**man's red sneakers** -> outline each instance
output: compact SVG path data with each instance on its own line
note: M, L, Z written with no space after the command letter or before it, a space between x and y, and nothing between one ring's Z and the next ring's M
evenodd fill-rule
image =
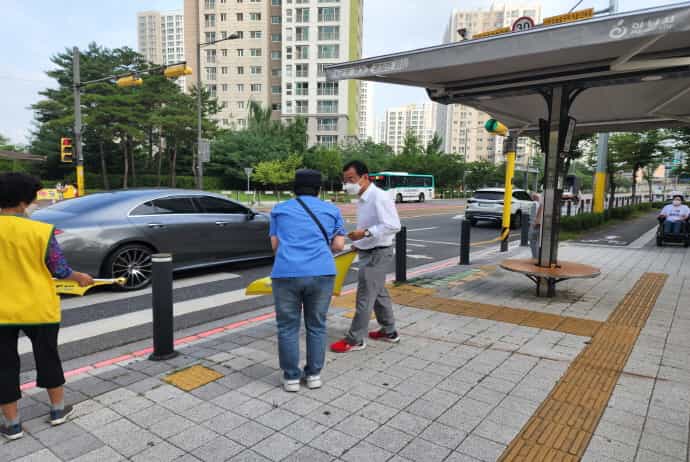
M383 329L369 332L369 337L374 340L379 340L388 342L393 343L397 343L400 341L400 337L396 331L389 334L385 333Z
M358 345L353 345L349 344L345 338L336 342L331 345L331 350L336 353L345 353L349 352L362 350L366 348L366 344L363 342Z

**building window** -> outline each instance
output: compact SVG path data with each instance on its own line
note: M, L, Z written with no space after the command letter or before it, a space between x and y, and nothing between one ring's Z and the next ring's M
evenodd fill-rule
M271 42L280 42L281 40L281 34L279 33L274 33L276 34L271 34Z
M228 51L227 49L223 49L222 48L221 53L223 57L227 57L228 55Z
M215 9L216 4L215 0L204 0L204 5L205 9Z
M206 80L211 81L213 81L217 79L217 68L213 67L206 67Z
M243 13L237 13L236 16L236 18L238 22L242 22L244 20L244 16Z
M255 13L250 13L250 20L255 21L261 21L261 13L259 13L253 12Z
M286 65L285 70L286 77L292 77L292 65Z
M237 104L237 108L240 109L244 109L245 107L245 102L243 101L238 101Z
M308 96L309 93L308 88L308 82L296 82L295 85L295 94L298 96Z
M272 51L271 54L271 59L274 60L280 60L281 58L281 52L279 51Z
M273 85L271 88L271 90L272 94L277 95L281 94L281 86L279 85Z
M271 16L271 24L272 24L276 25L281 24L281 16Z
M208 42L212 42L216 40L216 33L214 32L206 32L205 35L205 40L208 44Z
M309 57L309 46L307 45L299 45L295 47L296 55L296 59L308 59Z
M247 120L245 119L237 119L237 123L238 127L242 129L246 128L247 124Z
M243 39L244 37L244 32L242 31L238 31L237 30L236 35L238 39Z
M295 3L298 4L308 4L310 0L295 0Z
M238 75L242 75L246 72L244 72L244 67L242 66L238 66L237 69L237 73Z
M279 103L273 103L272 106L272 110L275 111L280 111L281 109L281 104Z
M227 20L227 13L221 13L220 16L220 21L222 22L226 22Z
M228 91L228 84L222 84L221 87L221 91L226 92Z
M292 96L293 83L286 83L286 95L288 96Z
M339 45L336 44L332 45L318 45L318 57L322 59L334 59L339 58Z
M251 92L261 92L262 90L262 84L251 84L250 87Z
M273 77L280 77L281 75L281 69L279 68L273 68L271 71L272 78Z
M296 40L299 41L308 41L309 39L309 28L307 27L296 27L295 30L296 36Z
M323 63L318 63L317 66L317 75L318 77L322 77L326 75L325 68L328 65Z
M337 118L318 118L317 121L317 129L320 131L337 131Z
M293 111L293 102L291 101L287 101L286 104L286 113L291 114ZM291 0L287 0L289 1Z
M317 144L325 146L333 146L337 145L338 141L338 139L337 135L318 135L317 138Z
M317 96L338 96L338 82L317 82Z
M262 74L262 66L250 66L250 73L254 75L258 75Z
M217 85L207 85L207 89L211 98L215 98L217 95Z
M274 6L280 6L281 4L281 0L271 0L271 4Z
M310 22L309 21L309 8L296 8L296 18L295 22L300 23Z
M308 78L309 68L309 64L303 63L305 64L297 64L295 65L296 77L299 78Z
M340 21L340 7L319 7L318 10L318 21L321 22L336 21Z
M254 57L261 57L262 55L262 49L260 48L252 48L251 50L250 48L251 56Z
M250 0L250 3L259 3L262 1L260 0Z
M286 31L286 41L293 41L293 29L291 28L287 28Z
M308 100L298 100L296 101L295 102L295 112L298 114L307 114L308 112Z
M340 40L339 33L339 26L319 26L318 31L318 40Z
M237 49L237 56L240 57L244 56L244 49Z
M246 85L239 83L241 84L237 84L236 87L237 92L244 92L245 86Z
M317 106L317 112L322 113L338 113L338 100L322 100L322 101L318 101Z
M215 27L216 22L215 21L215 14L207 14L203 16L205 21L204 23L206 28Z
M261 39L262 37L262 31L250 31L250 38L253 39Z
M318 3L337 3L341 0L318 0Z
M226 75L228 74L228 67L226 66L222 66L221 69L221 74Z
M212 64L216 63L216 50L205 50L206 58L206 63Z

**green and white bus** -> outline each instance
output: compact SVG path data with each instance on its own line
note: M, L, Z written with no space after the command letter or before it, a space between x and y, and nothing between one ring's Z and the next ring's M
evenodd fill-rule
M388 192L395 201L399 203L407 201L412 201L423 202L428 199L434 199L434 191L435 183L433 175L408 173L406 172L381 172L370 174L370 177L379 188Z

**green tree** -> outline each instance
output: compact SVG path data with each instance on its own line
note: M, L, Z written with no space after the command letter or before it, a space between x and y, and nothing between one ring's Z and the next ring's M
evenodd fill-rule
M340 181L341 177L341 172L343 164L341 153L337 147L316 146L308 151L304 157L304 163L305 167L315 169L320 171L322 175L323 181L329 184L331 190L333 190L334 184Z
M382 143L377 143L367 140L368 141L350 143L339 146L343 163L346 163L355 160L359 160L365 163L371 172L378 172L390 169L390 163L394 156L393 150L389 145Z
M303 160L301 156L296 154L290 154L287 158L283 159L270 160L261 162L256 165L253 175L255 180L264 185L272 185L277 193L280 186L286 185L292 182L296 171L302 164Z

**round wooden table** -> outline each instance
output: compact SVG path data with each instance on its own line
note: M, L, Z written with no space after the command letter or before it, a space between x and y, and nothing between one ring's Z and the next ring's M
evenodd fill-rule
M555 285L559 282L570 279L587 278L593 278L599 276L601 273L600 269L592 266L579 263L564 261L560 261L551 267L542 267L537 264L537 260L533 259L507 259L500 263L500 267L506 270L518 273L523 274L536 283L537 287L537 296L542 295L542 281L545 281L547 285L546 295L550 297L555 295Z

